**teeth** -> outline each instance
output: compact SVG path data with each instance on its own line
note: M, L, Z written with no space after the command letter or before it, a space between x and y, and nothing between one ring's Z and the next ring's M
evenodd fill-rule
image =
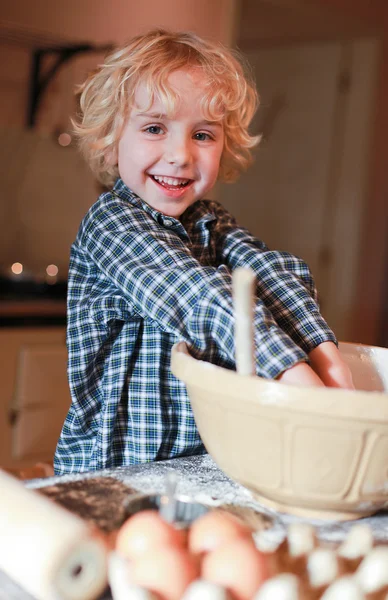
M159 183L164 184L171 186L181 186L185 185L190 181L188 180L182 180L173 178L158 176L154 175L153 178L159 182Z

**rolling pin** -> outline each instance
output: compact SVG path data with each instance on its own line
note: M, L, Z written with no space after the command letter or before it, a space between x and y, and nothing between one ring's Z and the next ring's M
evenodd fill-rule
M102 538L83 520L37 492L28 489L18 480L0 469L0 569L19 585L38 600L95 600L105 589L107 582L107 549Z

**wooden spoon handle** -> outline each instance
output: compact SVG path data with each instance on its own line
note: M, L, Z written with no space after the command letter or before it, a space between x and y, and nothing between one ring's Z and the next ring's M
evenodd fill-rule
M239 267L233 271L233 292L235 323L235 342L236 364L237 372L242 375L255 375L254 325L253 327L254 299L254 291L256 279L254 272L248 268Z

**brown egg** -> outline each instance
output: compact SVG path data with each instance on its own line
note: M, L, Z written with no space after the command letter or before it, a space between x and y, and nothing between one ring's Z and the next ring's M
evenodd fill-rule
M123 556L131 560L136 558L162 545L171 546L184 547L186 542L186 535L184 531L179 531L172 525L163 520L157 511L153 510L145 510L137 513L128 519L121 527L117 535L116 544L116 550Z
M226 588L238 600L251 600L261 585L269 576L269 570L265 555L258 550L252 541L245 537L235 538L225 545L205 555L202 564L202 577L206 580L216 583Z
M221 510L213 510L200 517L194 521L189 531L188 546L190 551L195 554L199 554L213 550L225 544L234 539L242 537L252 539L251 530L239 521L236 517Z
M157 594L159 594L162 600L180 600L185 590L191 582L197 578L199 574L198 561L186 550L177 546L161 546L150 550L132 562L131 567L131 579L134 584L141 586Z

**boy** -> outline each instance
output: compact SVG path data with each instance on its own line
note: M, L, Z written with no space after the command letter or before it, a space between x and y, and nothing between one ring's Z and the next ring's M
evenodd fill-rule
M257 374L290 383L352 387L350 374L339 355L334 335L319 313L313 281L305 263L289 254L273 252L238 224L218 202L205 200L219 177L231 182L251 161L250 149L259 141L247 132L258 103L255 87L234 55L220 45L205 41L195 35L154 31L138 37L112 55L83 86L80 102L82 116L76 128L81 148L99 180L113 190L101 195L83 220L70 254L67 341L69 353L69 379L73 401L59 440L55 458L55 473L93 470L205 452L193 418L185 386L170 373L171 346L180 339L187 342L194 356L231 369L235 368L234 356L231 272L238 266L250 266L257 275L255 330L257 353Z

